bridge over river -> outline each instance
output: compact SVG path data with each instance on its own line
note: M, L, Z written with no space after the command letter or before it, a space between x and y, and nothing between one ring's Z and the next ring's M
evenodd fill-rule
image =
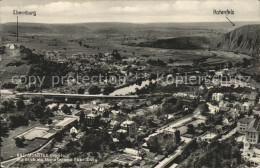
M116 96L112 95L94 95L76 94L71 94L53 93L30 93L24 92L22 93L16 93L16 97L29 97L38 96L42 96L46 98L57 98L74 99L100 99L98 98L105 99L143 99L146 97L135 95L118 95L120 96L114 95Z

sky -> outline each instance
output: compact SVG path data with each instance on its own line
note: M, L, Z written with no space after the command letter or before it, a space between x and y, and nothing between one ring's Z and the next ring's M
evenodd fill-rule
M130 0L126 1L118 0L108 0L104 1L100 0L90 0L86 1L80 0L46 0L42 1L38 0L0 0L1 13L0 14L2 23L11 22L16 22L16 15L13 14L13 10L24 11L36 11L36 16L29 16L23 15L18 17L20 22L47 23L72 23L95 22L119 22L142 23L167 22L216 22L227 21L226 15L213 15L213 10L232 10L236 13L233 15L228 15L229 19L233 21L259 21L259 0L192 0L188 1L178 0L165 0L161 1L149 0Z

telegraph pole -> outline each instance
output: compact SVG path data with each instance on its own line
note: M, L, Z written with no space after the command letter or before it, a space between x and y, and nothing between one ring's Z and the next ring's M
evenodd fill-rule
M18 15L17 17L17 43L18 41Z

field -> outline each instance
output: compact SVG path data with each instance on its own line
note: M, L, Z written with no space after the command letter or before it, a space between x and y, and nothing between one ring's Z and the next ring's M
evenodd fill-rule
M226 33L234 29L230 24L224 23L178 23L146 24L114 23L96 23L66 24L67 25L60 24L42 24L20 23L19 32L19 44L29 48L35 52L39 52L43 54L50 51L55 51L63 53L69 58L74 54L82 53L88 56L101 53L103 54L112 52L117 49L123 58L138 58L151 59L155 60L159 59L167 63L171 60L173 60L172 66L192 66L195 59L204 59L204 65L214 68L218 64L226 63L229 61L234 62L241 62L243 58L252 58L244 54L217 50L205 48L189 49L178 49L147 47L140 47L136 44L143 42L182 37L195 37L194 43L199 43L201 38L197 39L195 38L197 37L217 39ZM24 75L28 74L31 68L31 65L25 63L19 66L6 66L8 63L21 60L19 54L12 54L9 53L1 55L2 59L0 65L1 74L0 75L1 79L5 82L10 81L12 76L17 75ZM4 43L16 43L16 25L12 23L8 23L1 26L3 33L3 39ZM251 74L257 71L257 67L246 70ZM237 27L248 24L252 24L249 22L238 22ZM191 45L187 41L185 44Z
M29 73L31 66L25 62L21 65L19 66L11 65L7 65L13 63L14 63L18 61L21 61L20 55L19 51L15 50L11 51L12 50L8 51L7 49L6 53L1 55L0 70L0 77L1 81L6 82L12 81L11 80L13 76L19 76L26 75Z
M34 143L24 143L27 145L23 148L19 148L16 146L14 138L26 131L37 125L37 121L32 121L30 124L30 126L22 126L13 130L10 130L8 134L10 135L8 137L4 137L3 140L1 150L1 156L4 160L5 159L16 157L17 154L20 154L27 153L39 147L46 142L46 140L36 139L32 142Z

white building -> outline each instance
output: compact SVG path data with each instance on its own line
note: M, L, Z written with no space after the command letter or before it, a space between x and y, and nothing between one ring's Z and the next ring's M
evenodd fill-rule
M7 44L6 47L7 48L11 50L14 50L16 48L15 44Z
M66 129L64 128L69 128L67 127L74 124L72 123L74 123L79 119L75 117L65 117L64 119L60 121L56 124L55 123L55 128L61 130Z
M254 167L258 167L260 164L260 149L259 149L255 147L251 147L249 142L248 142L245 138L244 143L243 153L241 154L244 161L250 163L250 166Z
M77 134L78 132L78 130L74 127L73 126L70 130L70 134L74 133Z
M128 120L124 121L123 123L121 123L120 127L121 125L121 129L125 130L130 135L135 134L137 130L137 124L133 121Z
M251 108L252 107L250 103L249 102L245 102L241 107L241 111L246 112L248 112Z
M218 102L223 100L224 98L224 94L222 93L213 93L212 96L212 100L214 100Z

